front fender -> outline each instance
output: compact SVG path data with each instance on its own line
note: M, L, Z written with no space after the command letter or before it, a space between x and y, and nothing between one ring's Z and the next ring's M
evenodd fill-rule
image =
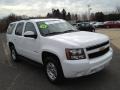
M60 49L55 47L51 47L47 48L49 47L45 48L45 46L42 50L42 52L47 51L45 52L49 52L55 55L59 58L60 62L65 59L62 59L65 57L65 53L64 55L65 51L62 51L64 50L60 48Z

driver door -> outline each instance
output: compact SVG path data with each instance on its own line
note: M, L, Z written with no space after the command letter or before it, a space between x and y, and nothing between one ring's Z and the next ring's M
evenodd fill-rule
M22 46L24 49L24 55L28 58L34 60L38 62L40 62L40 44L39 46L40 42L40 41L35 27L33 23L31 22L27 22L25 26L24 32L22 33L28 32L26 31L31 31L35 33L36 35L37 33L37 38L36 39L31 37L27 37L23 36L24 38L23 42L23 46Z

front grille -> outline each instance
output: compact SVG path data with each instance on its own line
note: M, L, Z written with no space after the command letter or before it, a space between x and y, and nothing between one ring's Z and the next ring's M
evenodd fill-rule
M88 54L89 59L90 59L94 58L99 57L105 54L109 51L110 48L108 46L107 48L101 51L100 51L93 53Z
M109 44L109 41L107 41L98 45L93 46L86 48L87 51L99 48L108 44Z

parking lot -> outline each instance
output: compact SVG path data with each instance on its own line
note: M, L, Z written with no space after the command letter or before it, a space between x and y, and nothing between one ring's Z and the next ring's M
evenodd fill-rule
M46 77L44 74L42 66L38 64L31 62L27 60L23 60L23 58L21 58L21 61L17 63L14 63L10 61L10 55L8 47L6 45L6 39L5 34L0 34L0 90L74 90L72 89L77 90L119 90L120 88L120 29L100 29L96 31L98 32L96 33L102 33L107 35L110 36L111 41L111 45L114 51L114 55L112 61L108 67L107 67L103 70L95 74L78 78L74 79L69 79L65 80L62 84L58 85L51 84L46 78Z

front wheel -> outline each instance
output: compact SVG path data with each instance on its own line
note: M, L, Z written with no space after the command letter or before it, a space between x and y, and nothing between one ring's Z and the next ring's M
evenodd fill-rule
M60 64L57 60L57 58L52 57L48 57L46 58L47 62L45 64L45 72L47 76L47 78L48 78L50 82L55 83L60 83L63 79L63 74Z
M48 76L50 80L55 81L57 78L57 73L58 75L57 71L58 73L56 66L55 67L54 63L50 62L48 62L46 66L46 70L47 76Z

